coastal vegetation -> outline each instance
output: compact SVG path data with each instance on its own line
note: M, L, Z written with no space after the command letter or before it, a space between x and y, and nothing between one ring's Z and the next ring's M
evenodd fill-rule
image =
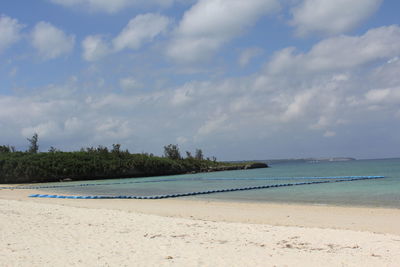
M169 175L199 172L238 169L250 168L251 166L247 164L235 164L222 162L218 162L215 157L204 159L203 152L198 148L193 158L190 152L186 152L187 158L182 158L178 145L171 144L164 147L164 156L160 157L145 153L131 153L127 150L122 150L120 144L113 144L111 149L103 146L83 148L78 151L68 152L64 152L52 147L46 152L39 152L38 137L37 133L33 137L28 139L29 143L29 147L27 151L17 151L14 147L7 145L0 146L0 183L22 183L45 182L56 182L60 181L120 178Z

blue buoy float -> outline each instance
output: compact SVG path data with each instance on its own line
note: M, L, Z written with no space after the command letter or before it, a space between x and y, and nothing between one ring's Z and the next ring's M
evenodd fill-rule
M183 193L149 196L131 196L127 195L113 196L63 196L59 195L37 194L32 194L28 197L37 198L49 198L72 199L158 199L173 198L206 194L222 193L227 192L241 191L263 189L282 187L295 186L329 183L347 182L363 180L378 179L386 178L383 176L344 176L340 177L300 177L280 178L282 180L288 179L297 180L314 180L314 181L294 183L289 183L259 186L236 188L213 190ZM0 189L41 189L50 188L71 187L69 186L32 186L30 187L26 186L24 187L0 187ZM73 186L86 186L101 185L124 184L126 183L106 183L102 184L88 184L70 185ZM162 179L164 180L146 181L140 181L136 183L166 181L175 181L178 179ZM223 180L227 180L230 178L211 178L208 180L214 180L218 179ZM279 178L264 178L264 180L271 180L275 179L278 180ZM262 180L258 178L254 178L254 180ZM251 178L246 178L247 180L251 180ZM131 184L136 182L127 182ZM236 180L234 178L230 180Z

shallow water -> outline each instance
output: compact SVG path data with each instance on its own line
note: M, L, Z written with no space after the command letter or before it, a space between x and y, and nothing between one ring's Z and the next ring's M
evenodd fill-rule
M400 208L400 159L385 159L383 160L362 160L343 162L297 163L289 163L271 164L271 168L261 169L180 175L175 176L128 179L119 179L85 182L85 184L92 184L92 186L83 186L46 189L46 192L57 194L84 195L105 195L109 196L124 195L134 195L141 196L183 193L200 191L288 183L295 183L309 180L298 177L364 176L385 176L385 179L357 181L349 182L320 184L289 187L272 188L256 190L222 193L194 196L189 198L208 200L244 201L282 202L289 203L303 203L340 205L388 207ZM75 185L82 184L82 182L75 182L71 183L59 183L59 185ZM118 182L123 184L109 184Z

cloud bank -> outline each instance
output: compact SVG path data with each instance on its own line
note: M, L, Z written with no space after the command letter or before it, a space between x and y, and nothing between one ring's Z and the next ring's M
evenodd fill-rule
M308 52L297 53L291 48L282 49L256 74L239 78L228 78L211 81L193 81L177 87L149 92L103 93L95 95L86 95L70 89L80 84L67 84L70 95L48 98L46 93L37 96L1 97L0 120L5 129L18 129L21 136L30 136L34 131L51 142L68 138L76 144L89 144L118 142L134 146L139 143L143 149L157 152L163 145L184 140L187 148L218 142L220 146L244 142L248 148L241 147L241 155L250 157L254 147L261 140L276 140L271 146L296 146L296 156L301 156L301 140L297 140L293 133L297 133L299 137L310 136L321 143L348 135L350 139L368 135L368 132L358 132L364 127L385 122L385 131L399 131L400 113L398 107L400 100L400 61L397 57L400 53L400 27L396 25L372 29L360 36L339 36L323 40L313 46ZM121 87L135 88L137 80L127 77L120 80ZM214 146L204 146L210 152L218 152ZM357 148L358 153L367 153L368 148ZM291 137L293 141L285 144L282 139ZM42 91L66 90L50 87ZM240 155L232 152L230 159ZM5 131L4 136L16 134ZM313 151L313 146L306 151Z
M71 33L62 29L74 29L74 25L45 20L25 26L18 20L4 15L0 17L0 54L3 63L0 67L0 77L3 82L0 91L0 136L4 143L23 149L27 138L35 132L39 134L42 151L51 146L67 150L78 149L82 146L110 145L119 142L134 152L146 151L160 154L163 146L170 143L179 143L183 151L201 147L208 155L227 160L265 158L322 156L386 157L398 155L394 148L399 146L400 116L400 27L396 25L377 27L361 32L359 26L380 8L382 1L337 1L333 7L331 1L307 0L281 2L270 0L253 0L249 1L221 0L178 1L193 4L186 9L164 9L161 1L151 1L147 5L144 1L52 0L63 5L95 13L91 14L53 9L86 20L102 18L107 14L107 20L113 21L116 13L128 8L134 12L141 12L153 4L152 13L120 13L119 21L105 30L86 26ZM173 5L176 1L167 1L164 6ZM81 49L75 49L75 42L80 42ZM120 21L125 21L125 26L120 28Z

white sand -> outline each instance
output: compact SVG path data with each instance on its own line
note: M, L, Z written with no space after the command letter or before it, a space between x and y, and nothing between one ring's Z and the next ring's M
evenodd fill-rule
M265 224L255 224L169 217L147 214L127 209L117 209L117 204L136 205L143 203L157 206L157 202L124 201L116 202L97 200L93 202L83 201L69 202L65 200L53 203L52 199L37 201L24 198L20 200L6 199L0 195L0 266L7 266L229 266L400 266L400 234L379 234L366 231L361 231L288 226L273 226ZM105 203L112 203L116 209L111 209ZM186 205L190 211L190 201ZM108 208L99 208L103 204ZM235 213L241 213L237 208Z

